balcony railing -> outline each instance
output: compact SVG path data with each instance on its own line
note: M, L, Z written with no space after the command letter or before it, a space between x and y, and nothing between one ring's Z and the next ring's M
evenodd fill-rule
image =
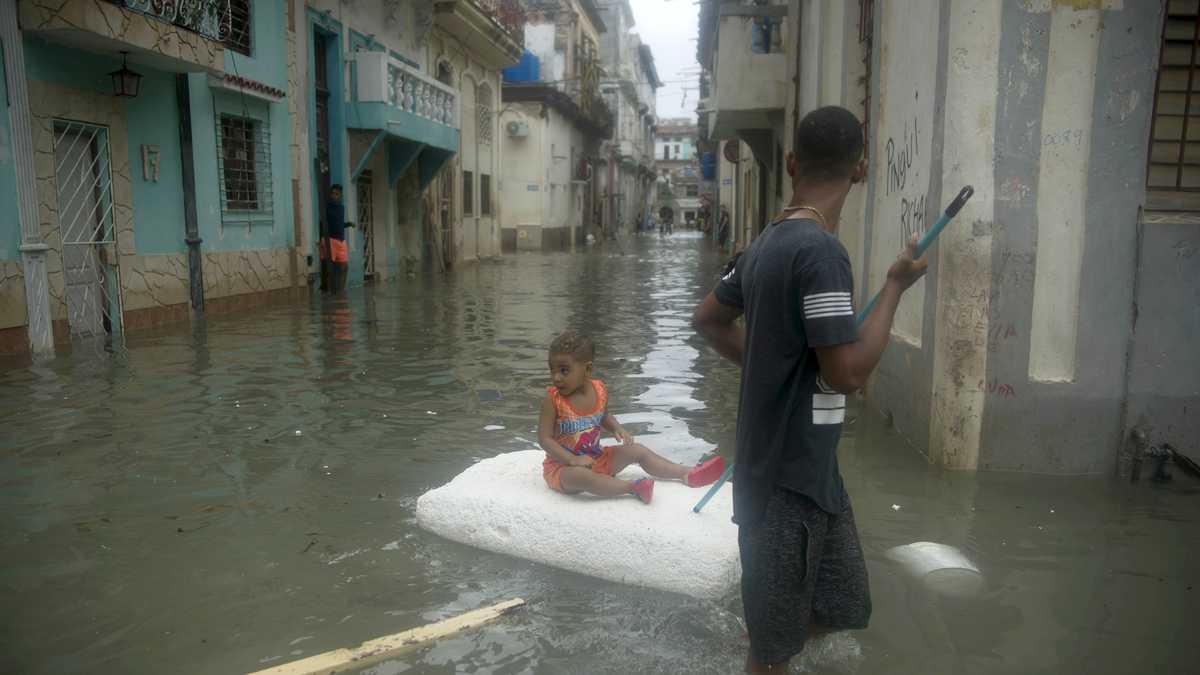
M356 56L358 83L358 100L364 102L385 102L406 112L452 128L457 128L458 107L457 92L452 88L428 76L383 52L358 52Z
M110 2L130 10L151 16L215 41L224 42L230 35L232 24L232 14L229 0L107 0Z
M524 45L524 32L526 20L526 16L519 0L470 0L485 13L489 15L509 33L518 45Z

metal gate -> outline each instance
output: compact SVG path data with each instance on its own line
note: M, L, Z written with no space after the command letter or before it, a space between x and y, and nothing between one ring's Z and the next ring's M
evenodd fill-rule
M55 119L54 124L54 148L57 206L62 245L64 288L69 329L72 336L91 337L120 332L119 277L116 231L113 220L112 176L108 127L67 120Z
M374 217L373 212L373 179L371 171L364 170L356 182L357 224L362 234L364 241L364 276L368 279L374 278L375 270L375 238L373 230Z

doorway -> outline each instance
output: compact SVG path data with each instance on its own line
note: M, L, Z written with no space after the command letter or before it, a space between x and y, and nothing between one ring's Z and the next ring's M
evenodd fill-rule
M120 312L117 300L118 283L116 238L113 223L112 175L109 154L108 129L104 126L60 119L54 121L54 149L57 204L62 245L62 256L68 325L72 336L89 337L113 333L115 321L119 330Z

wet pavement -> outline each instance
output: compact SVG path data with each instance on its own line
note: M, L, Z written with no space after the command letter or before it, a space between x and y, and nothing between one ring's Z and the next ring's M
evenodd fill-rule
M520 595L531 606L486 628L364 670L371 673L739 673L745 646L736 596L716 604L609 583L450 543L415 528L415 499L483 457L532 446L537 407L546 382L545 349L554 332L570 324L593 334L598 345L597 374L609 383L613 409L634 434L653 435L663 455L690 462L716 445L732 449L738 372L709 352L687 326L691 309L715 279L723 258L686 234L571 254L521 254L440 275L351 291L346 300L278 306L133 337L116 357L84 349L41 365L0 359L0 673L233 673L250 671L412 627ZM948 472L932 468L872 411L858 407L839 452L871 569L873 624L853 638L822 642L795 670L837 673L1193 673L1200 669L1200 643L1193 639L1200 609L1200 493L1185 475L1168 486L1118 484L1108 479ZM919 540L954 546L979 572L974 584L936 573L920 578L886 552Z

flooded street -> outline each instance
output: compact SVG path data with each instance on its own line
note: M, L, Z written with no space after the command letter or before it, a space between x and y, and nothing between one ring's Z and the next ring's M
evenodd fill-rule
M689 463L719 444L732 459L739 373L707 349L689 327L690 313L725 261L699 239L683 234L572 254L524 254L380 287L351 290L346 300L283 305L134 336L120 357L83 350L43 364L0 360L0 604L0 673L233 673L249 671L410 628L519 595L530 606L491 625L364 671L374 673L740 673L745 646L737 596L713 603L596 580L448 542L415 528L415 500L483 457L534 446L537 409L547 381L546 348L554 333L576 326L597 340L597 375L610 385L612 408L628 429L669 458ZM1186 474L1167 487L1090 478L942 472L891 432L881 416L860 406L842 439L841 459L870 567L874 609L871 627L797 666L811 673L1186 673L1200 668L1200 645L1194 638L1200 607L1200 493ZM954 546L979 569L977 592L951 594L935 578L919 579L886 554L892 548L921 540Z

